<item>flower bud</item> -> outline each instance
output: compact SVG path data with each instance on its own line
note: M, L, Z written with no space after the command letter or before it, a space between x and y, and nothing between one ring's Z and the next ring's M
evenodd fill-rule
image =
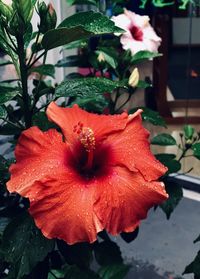
M57 16L54 8L52 4L49 4L48 6L43 2L41 3L40 3L38 8L40 19L40 32L44 34L45 33L49 30L55 28L57 21Z
M100 63L105 61L105 58L102 52L100 52L97 58L98 62L100 62Z
M139 75L138 68L135 68L132 72L129 78L128 82L129 86L134 87L136 87L139 81Z

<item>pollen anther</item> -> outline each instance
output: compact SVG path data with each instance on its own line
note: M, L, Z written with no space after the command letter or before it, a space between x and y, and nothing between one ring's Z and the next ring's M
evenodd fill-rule
M92 129L88 127L84 127L83 123L79 122L74 126L73 131L75 133L78 135L78 138L83 146L87 152L90 152L94 150L95 148L95 138L94 133Z
M83 127L79 135L79 139L82 145L83 145L87 152L89 152L95 149L95 140L94 133L92 129L88 127Z

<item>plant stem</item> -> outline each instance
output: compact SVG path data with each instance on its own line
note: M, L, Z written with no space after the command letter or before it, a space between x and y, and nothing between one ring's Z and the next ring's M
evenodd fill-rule
M24 42L23 35L19 35L17 36L18 52L20 68L20 74L22 86L22 95L24 110L24 119L26 128L27 128L31 127L32 123L32 115L30 110L29 109L29 103L30 101L28 93L28 80L27 82L28 76L28 72L26 64L26 55L24 46Z
M34 52L32 50L31 56L27 64L27 67L29 67L29 64L30 66L32 60L34 56ZM39 40L40 34L40 29L37 34L36 41L35 42L36 47L37 45Z
M179 159L178 158L179 163L183 157L184 158L186 153L188 150L188 148L187 148L183 150L181 155Z
M35 96L34 97L35 99L33 103L31 111L33 112L37 103L39 99L39 91L43 75L41 73L39 80L36 90ZM45 64L47 56L47 51L44 55L43 61L43 65Z
M40 58L46 54L47 54L47 51L46 50L38 56L28 67L28 69L32 68L32 67Z
M6 122L16 128L20 129L25 128L21 126L6 119L7 118L2 118L2 120Z
M17 52L17 47L14 41L13 40L13 39L10 34L7 28L5 28L6 33L9 39L10 39L10 43L11 42L13 47L15 51L16 54Z
M112 110L113 113L115 113L115 109L117 102L118 99L120 95L119 88L117 88L116 91L115 99L113 103Z

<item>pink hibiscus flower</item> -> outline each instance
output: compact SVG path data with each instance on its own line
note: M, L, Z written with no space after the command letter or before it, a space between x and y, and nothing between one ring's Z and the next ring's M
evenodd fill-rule
M150 20L148 16L141 16L133 12L129 11L125 9L123 14L121 14L117 16L113 16L111 19L114 21L115 25L125 30L126 32L121 35L120 41L122 45L123 49L127 50L130 49L133 55L138 52L140 51L144 51L145 50L153 52L157 52L158 48L159 47L161 42L161 38L157 35L152 27L149 22L149 20Z

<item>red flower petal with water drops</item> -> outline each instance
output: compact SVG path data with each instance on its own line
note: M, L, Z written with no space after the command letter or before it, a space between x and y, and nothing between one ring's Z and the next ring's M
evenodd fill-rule
M64 108L58 107L53 101L48 107L47 111L47 115L49 119L55 123L61 128L63 133L65 137L68 142L73 144L77 139L77 134L73 133L74 127L76 127L79 123L83 123L85 127L89 127L94 131L95 136L98 140L103 139L106 135L111 133L115 131L121 130L125 128L127 121L127 114L123 113L120 115L103 115L99 118L98 114L87 113L87 112L81 109L76 105L73 106L73 108Z
M104 142L105 144L112 145L113 159L111 163L115 165L119 165L122 164L128 168L133 171L137 169L144 177L148 181L156 180L166 172L167 168L158 161L153 155L150 150L150 145L148 141L149 136L149 132L143 128L141 116L140 117L141 110L139 110L134 114L129 116L129 119L125 129L116 133L109 135Z
M15 149L16 161L10 168L11 178L7 185L9 191L18 193L30 200L30 212L38 226L46 237L63 239L70 244L83 241L94 242L98 232L104 229L114 235L123 231L132 231L146 215L149 208L164 201L167 197L162 183L154 181L165 172L166 168L156 161L149 148L148 133L141 125L140 110L130 117L126 113L112 116L99 115L85 112L77 106L70 108L60 108L53 102L47 110L48 117L61 127L64 137L55 128L43 133L37 127L33 127L23 132Z

